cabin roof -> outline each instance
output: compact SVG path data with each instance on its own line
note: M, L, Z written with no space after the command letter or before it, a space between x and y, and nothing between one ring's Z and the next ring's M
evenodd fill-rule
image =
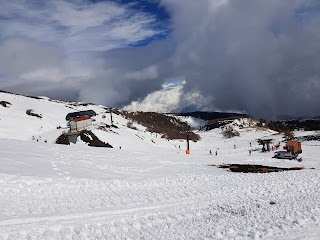
M69 121L76 118L87 117L92 117L97 115L95 111L91 110L83 110L85 111L80 111L76 112L68 113L65 118L68 122Z

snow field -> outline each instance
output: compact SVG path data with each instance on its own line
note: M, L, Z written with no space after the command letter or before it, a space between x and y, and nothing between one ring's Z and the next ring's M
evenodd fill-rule
M0 93L0 100L12 103L9 108L0 108L0 239L255 239L319 239L320 209L320 164L319 160L320 144L316 141L303 143L303 162L273 159L273 152L263 153L254 150L259 147L255 140L259 138L273 138L275 142L281 141L283 136L275 135L273 131L258 131L253 128L238 129L241 136L224 140L220 129L200 133L202 140L190 143L191 155L185 155L186 141L168 141L146 131L144 127L134 123L138 130L129 129L126 125L128 121L119 115L113 114L114 123L118 128L99 130L101 124L110 124L110 116L102 117L106 110L101 106L72 106L62 102L55 102L44 99L39 100L15 95ZM64 117L68 112L91 109L99 113L91 129L101 140L109 143L115 148L111 149L87 147L83 142L68 146L51 144L65 129L55 129L59 124L64 128L66 124ZM263 174L249 174L235 173L207 165L224 163L258 164L282 167L304 166L306 170ZM32 109L43 116L41 120L25 114L26 109ZM187 121L197 126L202 123L188 117ZM234 127L247 122L243 121L234 122ZM298 132L299 136L310 133ZM33 135L39 141L31 140ZM214 154L209 156L209 149ZM250 156L248 150L253 150Z
M139 180L114 180L97 181L85 179L75 179L65 182L58 179L42 180L35 182L22 179L15 179L2 182L1 195L1 210L0 233L4 239L20 239L11 237L17 235L22 239L32 236L41 239L72 239L62 237L67 233L74 239L99 239L99 235L105 239L182 239L255 239L286 234L290 233L291 228L302 229L310 224L319 224L320 216L320 201L318 192L320 176L319 172L314 170L307 170L281 173L263 174L233 174L216 176L204 175L188 175L143 181ZM270 177L275 181L270 184Z

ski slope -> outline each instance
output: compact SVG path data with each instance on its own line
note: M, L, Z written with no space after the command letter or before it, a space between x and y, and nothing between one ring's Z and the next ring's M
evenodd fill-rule
M128 121L119 115L113 114L114 124L119 128L111 128L110 132L97 129L102 124L110 124L110 117L102 118L106 111L104 107L95 105L81 106L63 102L52 101L46 98L36 99L15 95L0 93L0 100L12 103L8 108L0 107L0 239L287 239L319 239L320 209L320 165L319 160L320 142L303 142L303 162L273 159L273 153L249 152L258 148L255 138L272 138L280 142L281 136L271 131L258 131L253 128L238 129L241 137L226 139L222 137L221 130L217 129L207 132L199 132L202 141L190 142L191 154L185 155L185 141L169 141L149 132L142 126L134 124L138 131L126 127ZM53 144L55 140L66 128L65 115L70 111L92 109L98 113L91 129L100 139L111 144L114 148L99 148L89 147L80 141L69 146ZM224 163L258 164L271 166L288 167L303 166L305 170L260 174L235 173L207 165ZM25 114L27 109L32 109L43 116L42 120ZM306 132L298 132L297 135L310 134ZM216 154L210 155L209 150Z

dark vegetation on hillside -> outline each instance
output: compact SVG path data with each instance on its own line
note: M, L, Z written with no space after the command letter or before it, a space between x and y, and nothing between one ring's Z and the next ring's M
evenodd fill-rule
M311 119L309 120L297 120L281 121L281 123L285 125L288 129L293 130L302 130L302 129L306 131L320 130L320 120L318 119Z
M41 119L42 118L41 114L38 114L33 111L33 109L28 109L27 111L26 109L26 114L32 116L36 117Z
M240 136L240 133L232 129L228 129L222 132L222 133L225 138L230 138L238 136Z
M282 122L278 121L268 121L260 119L257 125L258 127L262 127L264 125L265 127L278 132L283 133L289 132L292 130Z
M4 107L9 107L7 106L12 104L6 101L0 101L0 105L2 105Z
M86 106L95 105L97 104L91 103L81 102L77 103L79 102L68 102L67 101L68 105L73 106Z
M124 117L146 127L148 131L156 133L162 134L162 138L165 138L169 140L176 139L186 139L187 132L189 132L189 139L193 141L198 141L201 137L190 130L190 126L186 123L174 117L166 115L160 113L150 112L128 112L124 111L120 113Z
M266 127L272 130L282 133L284 133L287 139L289 139L293 138L293 134L292 131L296 130L300 130L311 131L320 130L320 120L313 119L315 120L299 120L279 121L270 121L260 120L259 124L263 124L264 123Z
M320 141L320 134L316 134L314 135L310 135L298 137L293 138L295 139L302 142L309 141Z

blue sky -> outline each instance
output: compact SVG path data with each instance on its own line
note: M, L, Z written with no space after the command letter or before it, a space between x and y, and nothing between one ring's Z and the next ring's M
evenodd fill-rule
M127 3L131 3L131 2L135 3L132 7L138 11L140 11L145 12L149 14L154 16L156 19L156 24L152 27L162 30L161 34L155 35L134 43L129 46L135 47L139 47L144 46L155 40L163 40L170 36L170 16L167 10L161 5L160 5L159 1L137 1L130 1L126 0L121 2Z
M307 6L309 5L300 8L295 11L295 15L298 21L304 24L309 24L311 19L312 20L315 16L316 18L320 13L320 3L316 4L314 4Z

